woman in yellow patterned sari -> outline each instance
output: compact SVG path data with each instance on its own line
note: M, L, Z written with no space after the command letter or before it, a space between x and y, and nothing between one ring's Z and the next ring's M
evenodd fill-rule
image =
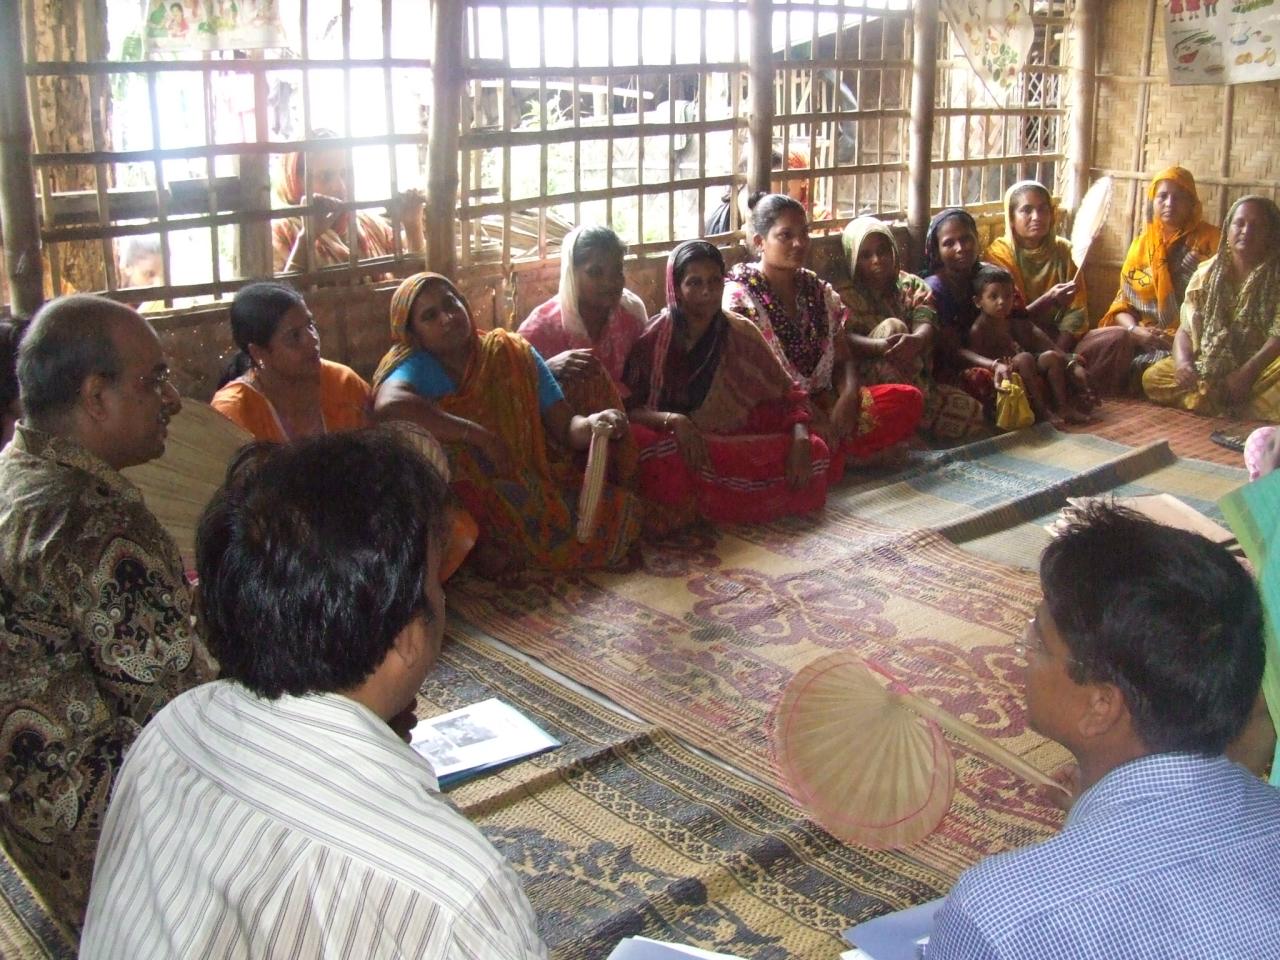
M1173 355L1154 364L1143 374L1143 390L1152 401L1212 416L1234 411L1251 418L1280 421L1280 210L1272 200L1259 196L1246 196L1233 203L1216 255L1201 265L1190 279L1181 311L1181 323L1173 341Z
M597 526L589 542L579 544L574 535L577 518L573 503L582 480L568 463L551 461L547 453L548 437L571 449L586 449L596 423L606 424L614 440L627 435L627 419L620 410L607 410L584 417L573 414L544 361L524 339L500 328L480 335L474 327L466 301L450 280L438 274L420 273L403 281L393 297L390 313L393 343L374 374L375 417L409 419L428 429L449 450L455 492L481 526L473 560L479 573L492 577L510 576L525 567L560 570L609 566L623 560L640 530L640 506L635 496L610 485L604 488Z
M1183 167L1173 166L1154 175L1147 194L1150 206L1149 223L1130 245L1120 276L1120 287L1109 310L1099 322L1099 327L1119 326L1127 329L1133 345L1137 375L1170 352L1179 323L1179 313L1189 281L1198 266L1216 253L1221 234L1220 229L1204 221L1193 175Z

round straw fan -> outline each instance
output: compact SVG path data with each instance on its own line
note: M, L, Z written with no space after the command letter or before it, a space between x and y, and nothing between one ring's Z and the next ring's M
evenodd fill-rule
M140 488L148 507L174 539L185 561L193 565L195 531L200 515L216 490L222 485L228 463L243 445L253 440L251 435L206 404L186 398L181 410L169 423L165 454L157 460L123 470L124 475Z
M796 675L787 688L776 714L775 751L785 782L794 800L833 836L850 843L881 849L904 847L924 838L936 828L950 806L954 787L954 759L937 724L920 716L903 703L901 696L878 682L860 658L850 652L839 652L815 661Z

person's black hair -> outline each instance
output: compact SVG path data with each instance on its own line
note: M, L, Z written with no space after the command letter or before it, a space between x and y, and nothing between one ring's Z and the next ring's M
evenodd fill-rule
M18 349L21 336L21 328L11 320L0 321L0 412L6 410L12 402L19 398L19 386L17 374Z
M769 193L758 191L749 198L749 207L751 214L752 231L756 234L764 237L784 213L795 212L807 220L807 213L801 203L787 194Z
M682 242L673 251L671 260L672 266L672 279L677 295L681 284L689 267L694 263L701 261L707 261L715 264L722 276L726 274L726 266L722 252L713 244L701 238ZM684 311L677 305L673 305L673 309L677 314L677 320Z
M1123 692L1137 734L1150 751L1219 754L1244 728L1259 691L1265 658L1262 607L1253 580L1225 548L1199 535L1159 525L1131 511L1100 502L1084 510L1044 552L1039 570L1046 605L1070 653L1069 674L1076 683L1113 683Z
M577 268L582 266L595 255L604 254L615 256L620 259L625 256L626 246L618 235L609 226L593 225L582 228L575 239L572 255L573 266Z
M220 662L222 674L263 697L351 690L376 670L404 628L418 615L431 616L425 593L429 540L442 547L447 487L435 468L389 428L373 428L306 439L288 445L254 444L244 449L229 468L226 482L205 509L197 529L196 556L202 612L210 649Z
M705 260L713 262L723 275L726 271L726 265L722 252L713 244L701 238L682 242L673 250L672 261L673 280L677 290L689 267L692 263Z
M976 221L968 211L962 208L954 207L944 209L932 217L927 229L925 243L925 268L923 276L928 276L939 271L942 266L940 250L940 232L943 226L955 219L961 221L973 235L977 244L978 232Z
M972 290L975 296L980 296L989 285L1000 284L1014 285L1014 278L1008 270L992 264L980 264L974 273Z
M65 413L77 404L81 386L90 375L99 375L113 381L121 375L123 364L112 335L113 327L123 313L135 314L129 307L106 298L88 294L74 294L54 299L40 308L27 326L19 346L17 370L21 400L26 418L36 424Z
M264 281L248 284L237 292L229 309L232 337L238 349L227 362L218 385L219 389L242 375L253 366L249 352L250 345L267 346L276 332L282 319L289 310L306 304L302 295L292 287L276 281Z

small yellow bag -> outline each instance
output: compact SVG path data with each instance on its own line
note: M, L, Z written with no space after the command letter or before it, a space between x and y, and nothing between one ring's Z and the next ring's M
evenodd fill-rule
M1001 430L1012 431L1031 426L1035 421L1035 416L1026 393L1023 382L1019 374L1012 372L1004 382L996 386L996 425Z

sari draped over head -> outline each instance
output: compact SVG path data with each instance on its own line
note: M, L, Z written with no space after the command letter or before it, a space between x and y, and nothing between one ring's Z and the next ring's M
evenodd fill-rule
M875 339L912 333L921 324L938 327L938 315L931 288L923 279L899 269L900 255L892 232L884 222L874 217L860 217L850 222L842 233L842 244L852 278L844 331ZM859 380L874 392L904 383L918 391L922 399L922 412L917 418L918 426L938 437L953 439L977 433L985 427L982 405L958 388L937 382L926 357L921 355L906 370L880 357L855 357ZM895 277L885 289L872 290L857 276L857 257L865 241L874 234L887 238L893 252Z
M641 408L686 413L701 431L711 433L733 433L745 428L758 404L777 404L786 411L781 421L785 427L810 419L806 409L807 395L788 375L755 326L743 316L721 309L697 344L686 349L681 336L685 323L675 290L674 263L683 244L672 251L667 264L667 306L653 320L628 364L628 378Z
M789 317L759 265L754 263L738 263L730 273L724 289L723 303L725 310L742 315L755 325L790 377L810 395L831 389L836 344L833 332L842 329L846 310L839 296L830 285L806 268L796 270L796 314Z
M1271 243L1266 258L1237 286L1231 279L1232 256L1228 248L1228 231L1224 230L1215 256L1200 266L1188 286L1182 312L1182 326L1187 329L1196 350L1196 368L1201 378L1211 383L1219 382L1246 362L1272 337L1280 337L1280 209L1267 197L1253 195L1240 198L1231 207L1226 221L1230 223L1239 207L1246 202L1259 203L1267 211Z
M844 329L866 336L887 318L896 317L905 323L909 332L922 322L937 326L937 313L930 288L921 278L901 270L897 245L888 225L875 217L858 217L849 223L842 232L842 243L853 281L847 304L848 310ZM886 290L873 290L857 277L857 258L864 242L872 235L885 236L893 250L895 278Z
M720 310L694 345L685 343L686 322L678 301L674 277L677 259L696 245L710 246L703 240L686 241L672 251L667 263L667 303L634 347L625 369L632 408L686 415L702 435L710 463L696 474L685 462L674 435L635 423L631 427L640 445L639 486L641 495L661 509L648 511L651 517L661 517L661 527L651 522L651 533L664 533L700 517L715 522L758 522L819 509L825 501L831 456L825 443L815 435L808 437L812 474L808 485L791 489L786 480L786 459L793 443L792 428L811 419L807 394L791 379L753 324L737 314Z
M385 218L375 213L358 210L356 218L357 259L365 259L389 256L394 253L394 226ZM303 203L306 190L304 171L306 157L301 151L282 156L274 188L275 196L283 206L297 206ZM314 242L313 267L347 263L351 260L348 244L348 214L343 214ZM303 225L302 217L291 217L272 221L273 251L276 271L282 270L288 259ZM317 130L312 136L322 139L335 136L331 131ZM295 264L302 262L295 257Z
M1218 247L1221 231L1203 220L1203 212L1193 175L1181 166L1172 166L1156 174L1149 185L1148 202L1153 201L1161 182L1173 182L1193 199L1194 207L1183 228L1169 229L1152 212L1146 226L1130 246L1121 271L1120 287L1110 308L1099 323L1099 327L1117 324L1116 315L1125 312L1132 314L1141 325L1172 333L1178 326L1180 308L1190 279L1199 264L1214 254Z
M573 349L591 349L624 397L623 372L629 351L647 325L648 313L643 301L631 291L624 288L619 302L601 330L597 341L591 339L579 312L579 298L573 261L574 249L583 227L575 227L564 239L561 250L560 286L557 295L534 309L517 330L547 359Z
M640 506L633 496L608 484L604 487L595 535L585 544L575 540L576 498L582 475L568 462L550 460L540 409L535 351L524 338L502 329L475 333L476 344L466 370L453 392L434 401L442 412L477 423L504 440L515 468L515 478L497 477L491 465L465 443L447 443L456 494L479 523L481 536L505 544L524 564L554 571L614 565L623 559L640 530ZM374 374L375 389L417 350L407 328L413 301L428 283L443 283L468 311L466 300L450 280L439 274L421 273L405 279L392 298L390 316L393 344Z
M1078 277L1069 241L1055 234L1056 216L1048 190L1036 180L1024 180L1014 184L1006 191L1004 199L1005 229L1003 235L992 242L986 252L986 259L1010 272L1026 303L1032 304L1054 285L1076 280L1076 292L1069 306L1055 317L1053 323L1059 330L1080 336L1088 329L1087 296L1083 275ZM1031 189L1039 190L1046 198L1052 211L1048 234L1039 247L1034 249L1026 248L1015 237L1013 225L1013 203L1018 194Z
M926 266L921 276L928 277L934 275L942 270L942 262L940 250L940 231L943 226L953 220L959 220L966 225L974 237L975 247L980 240L976 221L966 209L953 207L943 209L933 216L928 226L925 239L925 250Z

